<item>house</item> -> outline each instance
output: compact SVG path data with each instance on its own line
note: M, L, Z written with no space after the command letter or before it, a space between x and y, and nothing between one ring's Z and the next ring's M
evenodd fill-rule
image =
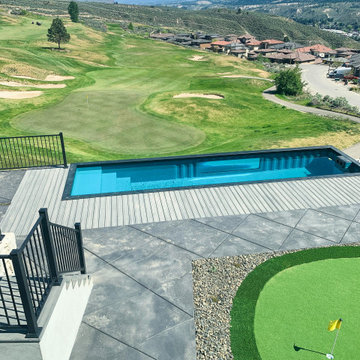
M247 58L248 56L249 50L245 48L246 49L234 49L230 50L230 54L239 58Z
M257 60L258 56L259 55L254 52L256 51L249 51L248 53L248 57L247 55L248 60Z
M349 64L354 70L354 75L356 76L360 76L360 54L358 54L351 56L351 58L349 60Z
M191 37L187 37L180 35L176 35L175 37L170 40L172 40L178 43L182 43L182 44L186 43L190 43L190 45L192 40Z
M245 45L239 42L232 42L229 44L224 46L224 51L227 52L232 52L234 50L245 50L247 49Z
M295 52L287 53L277 53L266 55L266 59L267 58L273 62L284 63L292 64L301 63L305 63L312 62L316 60L315 56L310 54L297 51L293 51Z
M205 37L206 40L214 41L219 40L224 40L224 38L217 34L206 34Z
M323 58L326 57L337 54L336 53L336 51L332 49L321 44L318 44L314 45L297 49L297 51L299 51L305 53L309 53L315 56Z
M274 54L278 52L276 49L272 49L268 48L270 49L262 49L254 50L257 54L261 54L265 56L269 54Z
M224 39L226 41L236 42L240 42L239 38L238 40L238 35L234 34L229 34L225 36Z
M304 46L305 45L294 42L284 42L282 43L269 46L273 49L282 50L293 50L304 47Z
M202 48L201 47L202 44L209 44L209 45L211 44L210 41L203 39L195 39L191 41L191 46L198 47Z
M152 33L154 34L150 34L150 38L154 39L168 41L166 40L173 39L175 36L175 34L171 33Z
M210 50L211 48L211 43L203 43L199 45L200 49L205 50Z
M260 47L264 49L266 49L272 46L281 44L285 43L283 41L272 39L268 39L266 40L262 40L261 43Z
M211 43L211 50L215 52L223 52L225 51L225 47L226 45L230 45L232 43L229 41L216 41Z
M248 43L249 42L256 41L256 38L253 36L249 34L243 34L245 35L238 36L238 40L244 44Z
M260 48L261 42L257 40L252 40L250 41L245 43L246 47L247 47L251 50L258 50Z

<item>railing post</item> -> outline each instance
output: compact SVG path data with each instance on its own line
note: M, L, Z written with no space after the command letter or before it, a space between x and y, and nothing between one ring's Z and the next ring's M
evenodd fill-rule
M15 249L11 251L10 255L13 265L16 278L21 299L22 305L25 315L28 330L27 337L37 338L39 334L39 330L35 313L30 296L29 285L25 274L25 270L22 257L19 255L19 250Z
M77 243L79 258L80 265L82 274L86 274L86 268L84 252L82 235L81 228L81 224L79 223L75 223L75 227Z
M47 210L46 208L40 208L39 213L41 218L40 225L43 238L47 257L50 275L55 284L60 284L56 260L54 245L50 228Z
M63 133L61 132L59 133L61 145L62 150L62 154L63 158L64 168L67 168L68 167L67 162L65 148L63 136Z

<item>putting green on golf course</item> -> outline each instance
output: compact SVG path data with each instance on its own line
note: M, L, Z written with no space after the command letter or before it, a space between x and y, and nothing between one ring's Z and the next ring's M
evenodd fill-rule
M221 54L202 52L152 40L145 36L124 31L119 25L109 24L107 33L98 32L79 23L75 24L63 18L72 40L61 51L53 50L46 40L46 34L53 18L31 15L15 17L0 11L0 92L38 90L36 86L50 84L45 80L48 75L69 76L74 78L56 82L67 86L60 88L42 88L40 96L24 99L10 99L0 98L0 130L2 136L34 135L64 132L67 157L70 162L222 152L330 144L343 148L360 141L360 124L320 117L289 110L265 100L261 93L272 84L267 81L241 78L223 78L224 74L253 76L267 78L271 75L263 70L260 64ZM215 94L223 96L218 98L173 97L184 93ZM15 82L19 84L10 88L5 82ZM193 57L202 55L201 61L195 61ZM42 26L31 24L40 19Z
M343 318L343 322L334 352L335 359L357 359L359 355L358 336L360 328L360 314L359 310L360 290L360 258L341 258L316 261L292 267L278 273L266 283L257 301L255 313L254 329L257 348L262 360L323 359L325 353L330 352L337 332L329 332L327 328L329 321ZM294 345L299 347L298 351L294 351Z

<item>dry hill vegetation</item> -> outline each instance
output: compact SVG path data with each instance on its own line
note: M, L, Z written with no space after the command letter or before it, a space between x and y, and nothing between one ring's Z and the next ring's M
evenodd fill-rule
M249 11L238 13L234 10L222 8L195 11L180 9L173 7L140 6L128 5L84 2L79 3L81 21L100 30L106 30L106 22L117 22L126 28L131 21L137 30L146 31L172 29L178 31L200 31L223 34L248 32L260 39L273 38L282 40L285 35L291 40L306 43L320 42L333 47L347 46L352 47L360 47L359 43L353 40L315 28L303 25L288 19L272 15ZM53 15L67 16L68 1L60 0L4 0L0 2L10 9L20 8L44 15Z

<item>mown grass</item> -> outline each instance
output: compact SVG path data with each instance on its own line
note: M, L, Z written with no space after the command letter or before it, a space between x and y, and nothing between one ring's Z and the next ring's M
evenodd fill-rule
M44 95L37 98L25 100L0 100L0 131L3 136L64 132L69 162L104 160L138 157L260 149L287 146L290 141L292 147L307 139L310 145L325 145L325 139L337 139L345 135L353 143L360 140L360 124L323 118L284 109L263 99L261 93L269 85L266 81L222 77L223 73L240 74L265 77L270 76L258 65L247 61L215 54L203 53L205 61L191 61L191 57L199 52L152 40L125 32L117 25L110 25L108 34L97 32L80 24L65 23L73 38L63 52L54 51L46 40L46 31L52 19L41 17L42 27L30 24L35 18L29 17L15 18L3 14L0 29L3 35L0 39L0 65L1 69L0 78L10 80L12 75L27 75L42 80L50 73L75 76L75 80L66 81L67 88L44 90ZM184 92L219 93L226 97L222 100L194 99L173 99L174 95ZM39 83L39 81L21 80L25 83Z
M296 266L282 271L269 280L261 292L256 305L254 324L256 343L262 360L276 360L319 359L319 352L324 354L330 353L335 336L335 332L329 332L327 328L329 321L341 318L344 320L335 349L335 358L356 359L358 352L357 331L360 315L357 310L360 297L360 281L358 275L360 268L360 258L341 258L318 261ZM314 351L300 350L295 352L294 345Z
M306 284L307 289L300 285L284 290L280 293L284 300L289 300L291 295L306 300L298 308L294 308L292 304L281 304L282 313L266 336L273 340L273 348L267 343L265 351L269 351L269 357L265 359L275 359L310 358L305 350L300 353L294 351L293 345L308 348L318 346L311 339L319 339L319 348L312 348L317 351L326 352L328 348L321 348L331 342L326 331L327 322L347 314L347 320L351 323L350 318L358 319L358 315L353 312L353 316L347 312L346 307L354 304L354 295L346 296L343 290L348 294L355 285L346 281L346 275L332 287L324 290L323 285L332 280L328 278L328 272L319 272L318 276L325 276L321 279L311 280ZM244 359L261 360L263 348L259 349L257 345L257 333L258 329L255 325L257 302L266 284L287 268L296 271L296 266L329 259L360 258L360 247L354 246L333 246L333 247L310 249L296 252L273 258L256 267L244 280L238 290L233 302L231 313L231 348L235 359ZM271 317L271 311L279 312L279 307L270 308L265 318ZM285 316L287 314L298 316L297 321L293 322ZM345 345L342 349L346 354L353 354L354 346L350 348L348 353ZM281 351L279 347L285 348L286 355L278 356L277 350ZM354 333L349 326L348 335L353 339ZM297 333L295 338L290 339L287 335ZM312 305L311 315L305 310ZM265 336L259 328L259 336ZM322 333L324 333L325 345L322 341ZM319 293L314 288L318 283ZM339 275L343 275L340 265ZM343 358L356 358L350 355ZM279 321L285 322L280 326ZM281 331L286 327L288 331ZM325 330L320 333L320 328ZM345 284L343 288L341 282ZM276 321L273 317L271 321Z

